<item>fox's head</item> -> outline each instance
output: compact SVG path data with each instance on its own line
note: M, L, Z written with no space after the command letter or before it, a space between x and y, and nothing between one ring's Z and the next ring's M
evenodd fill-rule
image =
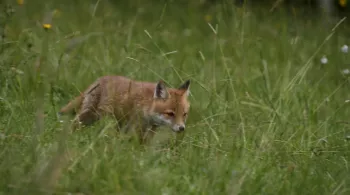
M167 89L163 81L159 81L156 86L154 90L153 104L151 109L152 115L151 117L153 122L158 125L164 125L169 127L176 132L180 132L185 130L185 125L189 110L190 106L188 99L189 92L190 80L185 81L179 88L171 88Z

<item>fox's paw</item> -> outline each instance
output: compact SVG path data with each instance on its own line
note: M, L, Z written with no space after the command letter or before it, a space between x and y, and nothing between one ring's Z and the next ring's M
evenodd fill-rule
M83 126L82 122L75 120L71 120L72 123L71 128L73 131L77 131L82 129L84 125Z
M62 120L62 113L60 112L58 112L57 111L56 116L60 123L61 123L65 122Z

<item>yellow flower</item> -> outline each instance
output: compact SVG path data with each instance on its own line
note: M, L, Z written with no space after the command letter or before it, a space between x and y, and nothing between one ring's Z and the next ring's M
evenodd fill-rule
M43 28L46 29L51 29L52 25L50 24L43 24Z
M206 15L205 16L205 21L207 22L211 22L212 18L212 16L208 14Z
M48 11L50 12L46 12L44 17L43 20L42 25L45 30L51 29L52 27L52 22L53 16L55 12L56 11Z
M25 0L17 0L17 2L19 5L23 5L24 1Z
M297 14L296 10L293 6L292 9L294 16L298 15Z
M347 4L347 0L339 0L339 4L341 7L345 7Z

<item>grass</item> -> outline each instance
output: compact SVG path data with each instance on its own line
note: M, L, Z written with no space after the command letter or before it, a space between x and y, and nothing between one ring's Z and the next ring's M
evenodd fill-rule
M347 32L347 20L338 20L327 25L314 16L288 13L283 7L270 12L266 9L233 7L227 4L208 7L195 5L181 6L175 3L145 3L138 5L134 0L124 4L104 1L85 2L53 1L24 1L23 6L10 2L14 11L8 18L2 11L2 28L5 22L5 38L1 41L0 76L0 194L211 194L347 194L350 190L349 154L350 144L346 139L349 134L349 76L341 72L348 67L348 55L340 52L341 46L348 43ZM186 79L191 78L191 107L185 136L181 143L170 147L167 142L175 137L168 129L161 129L150 146L143 148L118 136L113 127L114 121L107 119L72 134L67 133L67 124L59 122L56 115L57 110L93 82L96 78L108 74L124 75L139 80L156 81L163 78L169 86L175 87ZM40 24L44 21L52 24L52 29L44 30ZM319 63L322 56L328 57L328 64Z

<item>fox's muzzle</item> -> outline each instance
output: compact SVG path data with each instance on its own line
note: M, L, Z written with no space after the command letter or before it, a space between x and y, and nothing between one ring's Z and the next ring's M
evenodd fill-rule
M180 124L176 124L172 127L173 131L177 132L181 132L185 130L185 125L184 124L178 125Z
M185 126L179 126L179 131L184 131L185 130Z

